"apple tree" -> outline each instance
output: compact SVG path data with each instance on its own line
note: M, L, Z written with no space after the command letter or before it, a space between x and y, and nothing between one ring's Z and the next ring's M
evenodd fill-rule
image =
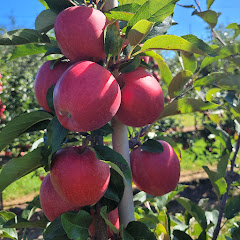
M139 1L125 0L88 1L76 0L40 0L46 9L40 13L35 22L35 29L20 29L8 32L1 36L0 45L11 45L15 47L11 57L21 57L33 54L40 54L53 58L44 63L39 69L35 79L34 89L36 98L41 108L21 114L8 123L0 133L0 146L1 150L21 135L31 132L44 131L44 136L29 153L22 157L12 159L5 165L0 173L0 192L13 182L40 167L44 167L48 174L43 180L39 196L30 203L29 209L41 208L46 216L35 222L29 221L31 215L20 217L11 212L1 211L0 228L2 235L14 239L18 238L16 228L43 227L43 239L191 239L195 236L199 239L217 239L222 223L222 219L230 220L240 211L238 198L231 198L227 201L230 189L240 183L233 178L235 164L240 144L239 136L234 148L230 137L215 121L205 127L221 142L221 153L216 172L204 167L219 198L219 210L205 212L200 206L186 198L180 198L176 196L184 187L179 184L181 153L176 143L165 134L159 134L157 139L148 139L148 133L153 132L157 123L171 116L197 112L224 110L227 104L239 127L239 76L224 69L220 72L205 73L205 68L216 61L226 58L237 70L239 66L238 46L226 45L214 28L217 23L218 14L209 8L214 1L207 1L207 10L203 11L198 3L193 13L208 23L214 35L224 46L218 47L209 45L194 35L174 36L166 33L173 24L173 13L178 0L143 0ZM173 76L160 50L175 51L179 58L182 69ZM185 208L185 219L178 219L169 215L165 205L174 198ZM231 90L232 98L216 98L216 93L227 94ZM235 227L231 234L233 240L239 235L239 227ZM133 195L132 182L142 191ZM190 226L193 218L198 230L193 233ZM238 34L239 24L230 25ZM155 71L157 65L162 78ZM151 64L150 58L154 60L154 69ZM231 166L228 170L229 159Z

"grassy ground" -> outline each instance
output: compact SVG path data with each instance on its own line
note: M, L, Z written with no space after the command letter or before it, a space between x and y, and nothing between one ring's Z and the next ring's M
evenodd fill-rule
M11 201L17 199L19 199L28 194L32 194L34 193L38 194L40 189L41 181L38 175L37 177L34 172L29 174L16 181L6 188L3 192L3 201Z

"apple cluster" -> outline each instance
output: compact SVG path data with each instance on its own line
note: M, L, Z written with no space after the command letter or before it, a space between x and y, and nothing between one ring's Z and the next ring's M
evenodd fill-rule
M109 22L101 11L86 6L74 6L64 10L57 16L54 27L57 43L62 52L68 60L59 62L47 61L41 66L36 76L34 88L36 98L42 108L49 112L53 111L48 107L47 96L49 88L54 84L53 99L54 111L61 125L72 132L84 132L96 130L108 123L113 117L127 126L142 127L156 121L164 108L164 99L162 89L157 79L141 67L131 72L113 74L98 63L106 58L104 50L104 30ZM46 216L51 221L64 212L71 210L78 210L87 205L93 205L102 198L108 187L110 176L109 165L97 159L94 152L89 147L75 146L60 149L53 157L49 175L45 177L41 185L40 196L41 205ZM164 152L156 155L144 152L137 148L132 151L131 158L131 165L133 173L133 180L139 188L154 195L161 195L176 188L179 177L179 160L170 145L163 142ZM149 170L149 176L145 174L151 160L153 168ZM153 176L158 174L161 168L162 173L160 178ZM147 188L150 182L151 186L150 192ZM169 174L173 168L176 173ZM114 225L118 218L114 217ZM169 178L169 183L164 183ZM111 219L111 212L109 218Z

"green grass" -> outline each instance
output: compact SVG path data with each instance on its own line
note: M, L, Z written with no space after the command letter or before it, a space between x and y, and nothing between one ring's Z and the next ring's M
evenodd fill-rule
M194 171L202 169L202 166L207 165L216 165L220 154L220 141L216 140L217 141L213 144L213 148L212 152L210 152L205 148L207 145L203 138L202 139L196 140L193 144L193 146L186 150L182 150L181 148L181 144L179 144L179 146L181 150L182 161L181 162L181 169L184 170L192 170Z
M16 181L7 187L3 192L3 201L10 201L16 199L20 199L24 196L28 194L32 194L34 193L38 194L40 189L41 181L38 176L36 176L34 172L27 175Z

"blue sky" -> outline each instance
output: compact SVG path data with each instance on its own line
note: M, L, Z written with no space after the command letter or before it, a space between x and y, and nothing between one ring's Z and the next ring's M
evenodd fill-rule
M12 28L11 17L14 17L16 23L15 27L20 28L34 28L34 23L35 19L40 12L44 10L44 6L37 0L10 0L12 1L7 1L3 4L1 4L0 27L3 26L7 27L8 30ZM191 16L193 9L189 9L178 6L176 6L174 16L174 20L179 24L171 27L168 34L174 34L179 36L187 34L193 34L197 36L202 39L206 40L210 36L210 32L206 30L207 24L205 24L203 20L197 16ZM219 23L223 24L226 26L230 23L235 22L240 23L240 0L215 0L211 8L213 10L219 12L223 12L219 18ZM194 4L194 0L180 0L179 3L183 5L189 5ZM202 10L206 10L206 0L199 0Z

